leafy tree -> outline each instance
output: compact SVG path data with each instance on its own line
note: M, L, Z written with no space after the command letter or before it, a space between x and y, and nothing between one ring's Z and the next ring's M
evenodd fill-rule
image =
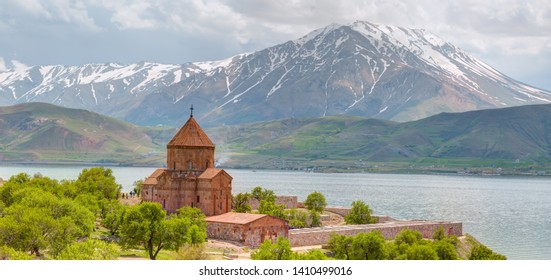
M289 221L289 226L293 228L302 228L306 227L307 216L305 212L304 211L300 211L296 209L289 209L285 211L285 219Z
M235 212L242 213L246 213L251 212L252 209L248 202L251 197L251 194L247 193L238 193L237 195L233 197L233 209Z
M258 249L251 253L251 259L256 260L289 260L293 259L293 252L292 252L289 240L285 238L280 236L274 245L270 240L265 240Z
M101 198L112 199L117 199L119 195L122 188L118 183L117 185L115 178L112 173L112 170L107 168L101 167L94 167L89 169L84 169L80 174L78 178L75 182L77 189L78 193L88 193L93 194Z
M312 210L310 211L311 227L320 227L321 225L320 214L316 211Z
M352 242L352 251L351 258L358 260L382 260L386 259L387 255L386 248L386 241L381 232L376 230L368 233L360 233L355 236Z
M411 246L412 245L419 243L420 240L422 240L422 234L418 231L409 229L405 229L398 233L395 238L394 241L397 245L406 244Z
M298 260L329 260L330 258L326 255L319 249L313 249L303 253L295 253L293 259Z
M5 246L0 246L0 260L31 260L32 256L24 252L18 251L8 246L4 245Z
M347 224L365 224L376 223L377 219L373 217L371 217L371 210L370 210L368 205L363 202L364 201L353 201L352 204L352 208L349 213L345 216L345 220Z
M37 256L41 256L43 251L47 249L49 254L54 256L69 244L80 238L89 236L93 229L95 219L92 213L87 209L69 199L57 197L53 194L37 188L30 187L28 188L22 188L12 193L12 205L5 209L4 217L0 219L0 243L5 244L19 251L30 252Z
M159 203L149 202L144 202L141 204L129 207L124 216L121 228L122 241L124 245L142 245L149 255L150 259L155 260L157 255L161 249L165 246L171 236L170 228L165 224L166 213Z
M16 190L20 189L26 185L31 179L29 175L25 173L20 173L11 177L7 182L6 181L0 190L0 199L4 204L6 206L10 206L13 201L13 194Z
M271 200L261 200L259 205L258 210L260 214L267 214L276 217L284 219L286 218L284 211L285 209L285 205L281 204L275 204L275 202Z
M173 214L166 220L166 213L159 203L149 202L144 202L141 204L129 207L125 213L121 227L122 243L127 246L140 245L144 247L149 255L150 259L156 259L159 252L163 248L176 250L184 244L197 244L206 241L206 223L204 220L204 214L198 212L190 207L185 207L179 210L177 214Z
M133 190L137 197L139 197L141 196L141 192L143 183L143 180L138 180L134 182L133 185L134 186Z
M304 203L305 207L309 210L314 211L321 213L327 205L325 197L319 192L312 192L314 193L309 194L307 198Z
M185 206L177 210L177 216L180 218L189 218L191 222L191 225L196 225L200 228L206 228L207 225L205 220L206 216L205 215L200 209L193 207L187 206Z
M332 235L328 241L328 245L333 255L336 259L350 260L352 255L352 243L355 237L349 236L336 234L332 234Z
M407 250L406 254L408 260L438 260L438 256L436 251L433 248L433 247L428 244L415 244L411 246Z
M120 248L117 244L109 243L95 239L88 239L82 242L77 242L73 243L62 250L56 259L61 260L113 260L117 259L120 255Z
M506 257L500 254L493 252L492 250L485 246L481 244L477 244L472 248L471 253L469 257L469 260L506 260Z
M115 235L119 230L123 222L124 214L128 206L123 205L117 200L111 200L106 202L103 208L105 212L104 213L101 221L101 225L108 229L109 229L111 235Z
M437 240L435 241L440 241L445 239L447 235L446 234L444 229L441 225L433 234L432 239Z
M437 255L439 260L456 260L458 259L456 251L454 245L449 242L442 240L438 241L437 241L432 244L433 248Z
M262 187L258 186L254 188L251 193L252 198L253 198L259 201L265 200L270 201L275 203L276 196L272 190L264 189Z

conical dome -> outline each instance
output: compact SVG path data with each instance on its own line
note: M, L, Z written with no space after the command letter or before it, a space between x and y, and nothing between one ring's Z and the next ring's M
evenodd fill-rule
M176 134L168 144L167 147L185 146L190 147L214 147L213 143L191 115L189 119L185 124Z

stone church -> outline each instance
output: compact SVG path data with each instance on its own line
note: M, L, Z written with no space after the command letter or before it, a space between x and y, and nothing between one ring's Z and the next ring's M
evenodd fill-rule
M214 156L215 146L193 117L193 107L192 105L190 118L167 145L167 169L156 169L142 184L142 200L147 201L159 202L168 213L174 213L178 209L184 206L189 206L201 209L206 216L220 215L231 211L231 205L232 177L222 169L214 168Z

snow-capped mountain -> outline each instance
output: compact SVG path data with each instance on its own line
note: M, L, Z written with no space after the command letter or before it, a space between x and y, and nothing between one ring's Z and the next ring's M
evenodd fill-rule
M39 66L0 73L0 105L32 101L48 102L70 107L83 108L121 118L140 124L159 124L180 125L187 117L187 109L192 102L197 110L196 117L205 125L230 124L284 118L346 114L367 116L402 121L422 118L441 112L454 112L551 102L551 93L525 85L506 76L451 44L424 30L372 24L367 22L356 22L349 25L334 24L312 32L301 38L252 53L235 56L222 61L168 65L149 63L126 65L105 64L76 67L52 66Z

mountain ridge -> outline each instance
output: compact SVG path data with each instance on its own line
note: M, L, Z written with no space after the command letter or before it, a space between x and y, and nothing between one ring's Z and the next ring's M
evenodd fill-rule
M475 167L516 168L530 168L548 170L551 164L551 104L544 104L456 113L442 113L423 119L404 123L358 116L336 116L301 118L210 128L204 129L216 146L217 165L236 168L302 169L327 170L380 171L381 166L393 166L411 170L442 166L457 171ZM141 127L81 109L68 109L45 103L27 103L0 108L0 162L63 162L105 164L164 166L166 143L176 134L176 129Z
M0 104L6 105L30 101L47 102L69 107L86 109L142 125L164 125L177 126L185 120L182 114L192 103L205 126L213 126L298 117L311 117L346 114L404 121L419 119L442 112L454 112L551 102L551 92L531 87L508 77L453 45L424 30L374 24L358 21L347 25L334 24L313 31L300 38L251 53L236 55L223 60L180 64L164 64L144 62L126 65L110 63L68 67L58 66L37 66L0 73Z

